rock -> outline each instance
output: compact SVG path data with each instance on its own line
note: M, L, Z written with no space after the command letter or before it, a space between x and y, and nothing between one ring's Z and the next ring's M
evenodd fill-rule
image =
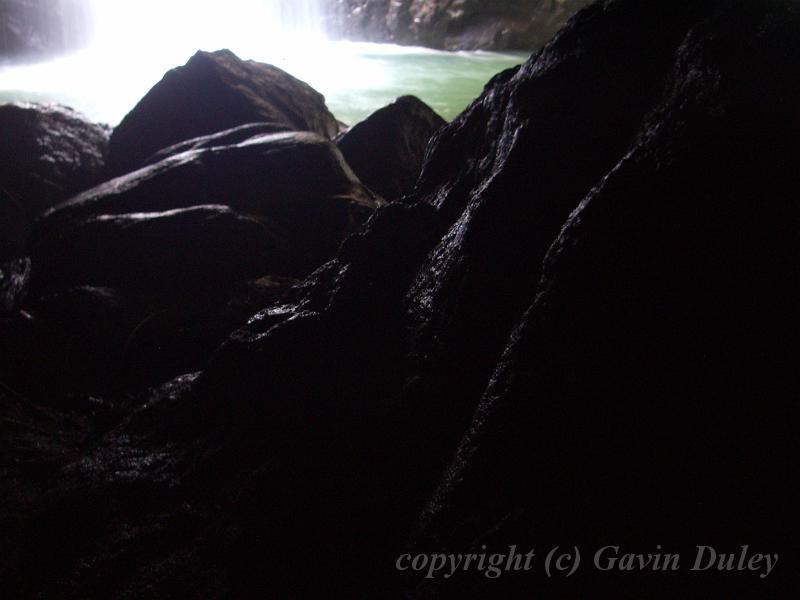
M428 143L435 132L447 123L421 100L411 96L403 96L391 104L379 110L341 135L336 142L349 165L364 184L388 201L398 200L412 188L417 179Z
M151 212L93 215L62 229L59 235L39 241L31 250L34 268L33 283L35 290L56 290L81 285L108 286L144 293L153 293L180 296L200 294L213 295L236 283L267 273L273 268L275 241L265 226L254 219L242 216L225 206L205 205L159 212Z
M29 104L2 104L0 108L0 126L4 133L0 146L0 183L5 193L17 201L29 217L35 217L58 202L95 185L101 180L108 147L109 131L107 127L89 122L84 116L69 108L55 105Z
M27 382L28 391L34 390L52 396L57 389L60 393L81 391L96 392L117 389L120 381L124 381L123 364L127 340L136 327L148 315L145 303L136 299L129 293L106 287L78 286L38 297L31 298L24 304L29 321L23 330L18 322L13 352L18 361L14 373L4 374L18 383L20 387Z
M243 61L227 49L215 52L198 52L184 65L168 72L121 122L112 133L110 148L110 171L116 176L142 167L148 158L158 151L181 142L254 122L272 123L276 131L310 131L331 139L338 133L338 124L325 105L324 97L303 82L273 66L252 61Z
M793 543L775 512L773 497L798 498L781 460L797 453L793 428L800 380L785 351L800 339L796 318L798 268L790 258L800 250L798 238L786 225L800 217L795 191L800 180L791 158L798 155L799 46L800 14L795 4L757 3L745 7L726 4L683 29L663 85L629 150L577 207L554 240L545 258L543 276L499 360L471 426L424 517L421 549L475 548L477 543L499 548L535 542L546 547L567 540L584 548L606 539L627 548L652 541L692 559L699 539L748 538L791 555ZM668 598L687 588L725 594L741 587L724 575L672 574L656 579L657 597ZM623 581L587 573L572 585L603 596L654 587L652 572L638 572ZM498 592L475 576L454 587L426 586L420 597L457 598L460 594ZM614 28L618 15L635 13L635 1L596 7L593 33ZM512 576L500 590L504 597L523 589L524 582ZM747 584L744 596L758 598L765 588ZM677 26L676 20L662 19L662 31ZM788 582L779 575L771 584L781 588Z
M272 302L295 281L281 276L305 275L333 255L344 237L357 230L380 202L360 184L332 143L309 132L259 136L234 146L217 146L187 151L100 186L51 210L37 225L32 241L34 298L43 298L27 307L37 319L36 339L27 346L45 345L53 350L49 359L38 361L40 371L50 364L59 375L47 379L66 389L96 392L114 385L148 384L204 367L216 347L255 312ZM60 318L57 308L65 291L112 288L126 308L112 324L116 333L92 338L100 353L74 353L81 329L94 329L91 318ZM233 207L210 205L218 198L229 200ZM115 356L113 366L95 360Z
M21 204L15 199L0 190L0 261L6 261L24 254L30 223Z
M290 446L266 443L259 452L281 465L257 489L258 500L236 514L259 514L259 533L274 532L269 544L247 537L254 556L287 547L312 547L325 539L358 539L371 547L370 570L393 566L424 502L430 500L416 548L436 552L480 552L481 540L496 539L495 548L539 546L538 530L555 547L559 528L588 547L594 519L608 540L647 530L653 538L692 543L695 525L707 538L745 530L747 499L760 509L767 504L756 481L786 492L786 470L769 467L767 455L786 456L789 437L778 416L788 414L798 387L782 349L797 343L797 330L778 332L777 323L792 318L795 242L784 224L796 222L794 170L797 88L797 12L773 4L716 10L711 2L681 7L618 0L585 10L555 41L521 68L500 74L462 116L436 134L409 206L394 204L377 211L364 233L347 239L336 259L307 279L303 300L264 311L228 340L199 379L191 399L209 425L268 439L287 436ZM560 265L558 281L570 292L547 294L546 255L555 241L570 257L583 236L561 234L563 226L594 202L592 190L612 183L580 260ZM691 506L700 493L708 507L720 506L716 487L703 484L702 473L727 490L737 486L735 472L704 443L707 435L739 458L752 451L761 471L743 467L753 482L731 499L739 524ZM276 487L297 501L310 496L326 499L311 529L306 512L289 526L284 506L262 503ZM435 597L488 597L493 590L466 576L463 585L443 581L428 591ZM762 512L746 535L786 548L791 543ZM363 553L341 551L335 559L314 561L320 572L348 572L364 561ZM526 335L524 316L534 302L541 303L536 340L516 361L518 337ZM686 528L658 511L665 497L694 516ZM531 587L530 573L502 587L504 597L516 597ZM759 408L751 401L764 381L771 381L769 406ZM681 475L677 457L685 463L696 449L704 467ZM724 423L697 422L690 416L703 405ZM449 469L445 469L466 430L472 432ZM757 303L744 291L757 273ZM755 74L765 64L775 65L768 82ZM707 38L724 39L702 59ZM618 170L642 169L635 179L619 178ZM315 481L294 486L292 482L308 471ZM776 213L755 210L765 196ZM719 156L705 178L708 152ZM626 510L636 517L637 528L627 529ZM763 358L769 339L781 340ZM627 484L644 493L627 496ZM763 147L770 150L745 167ZM670 100L673 88L686 91Z
M0 381L11 384L52 402L65 394L92 394L107 398L124 390L157 384L183 373L197 371L206 367L210 357L231 332L247 323L250 317L264 307L288 301L296 280L268 276L222 287L214 292L179 298L150 290L114 288L83 285L27 298L16 290L6 293L11 286L0 285L0 300L13 296L13 310L0 310L0 356L13 357L11 361L0 362Z
M145 166L157 163L167 158L190 150L194 150L235 145L264 134L278 133L282 131L282 126L271 123L250 123L227 130L181 142L157 152L145 161Z
M591 0L495 0L491 2L476 0L402 0L391 2L383 0L343 0L337 4L330 17L332 31L350 39L417 45L449 50L464 50L485 49L498 50L539 48L549 41L574 13L589 4Z
M30 276L30 258L23 258L10 261L4 264L0 264L0 314L10 312L16 310L26 295Z
M137 223L136 214L170 211L200 205L224 202L236 212L263 223L272 241L269 251L260 258L260 270L249 275L304 276L331 257L346 236L356 231L382 201L362 186L332 143L312 133L286 133L258 137L234 146L188 151L101 185L54 208L42 219L32 237L35 272L46 272L49 276L35 277L42 286L70 280L68 275L57 275L58 270L36 260L62 264L57 253L47 249L71 244L72 230L77 226L80 230L91 220L91 227L120 226ZM168 245L151 250L157 253L169 253L169 239L164 237L157 241ZM243 223L229 218L234 213L227 213L225 223ZM123 221L113 221L114 214L122 217ZM132 220L125 221L125 214L133 214ZM104 280L102 285L117 285ZM210 250L215 241L208 240ZM267 251L262 243L257 248ZM201 213L175 213L193 215Z
M0 144L0 242L6 256L22 251L30 222L44 211L59 202L101 182L108 146L109 130L104 126L92 123L80 114L67 107L35 104L1 104L0 109L0 130L4 131Z

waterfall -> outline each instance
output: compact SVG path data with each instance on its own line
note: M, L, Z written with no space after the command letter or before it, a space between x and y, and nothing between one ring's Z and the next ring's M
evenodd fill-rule
M44 55L53 56L88 46L109 56L186 53L200 49L210 50L226 47L248 54L263 54L266 49L323 39L323 3L335 0L181 0L0 0L0 58L17 54Z
M283 31L298 32L302 34L308 34L321 35L323 30L322 24L323 20L322 0L267 0L266 4L272 5L271 11L275 13L277 22Z
M229 0L223 3L218 0L89 0L96 34L95 45L100 50L132 53L157 51L162 52L180 51L184 53L200 49L210 50L226 47L247 55L261 54L265 48L279 44L289 44L322 37L322 0Z
M91 20L89 0L1 0L0 5L0 57L25 56L46 56L76 50L86 46L91 38Z

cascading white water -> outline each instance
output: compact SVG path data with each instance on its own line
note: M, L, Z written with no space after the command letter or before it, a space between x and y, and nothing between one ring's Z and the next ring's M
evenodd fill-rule
M275 49L278 45L309 43L322 37L322 19L321 0L229 0L223 3L218 0L90 0L92 17L96 34L92 48L104 52L138 54L189 52L199 49L215 49L226 47L242 54L257 55Z
M210 0L54 0L68 4L83 3L84 23L64 23L64 27L92 32L81 51L44 63L0 72L0 89L30 89L30 98L47 97L54 88L64 100L103 120L114 124L132 107L131 101L142 96L168 69L183 64L198 50L230 49L243 58L254 59L275 64L315 85L325 86L331 79L332 68L322 64L332 56L319 48L325 43L322 25L322 3L330 0Z
M91 36L91 20L89 0L49 0L45 2L24 2L20 0L0 0L0 61L16 58L30 59L36 56L40 57L81 48L89 43Z
M95 119L113 125L119 122L143 95L170 69L183 64L198 50L230 49L243 58L271 63L307 82L326 96L328 105L339 119L351 124L403 94L415 93L447 118L453 117L481 90L485 82L499 70L520 62L522 58L484 53L446 53L428 49L326 40L323 31L324 14L337 0L125 0L39 0L52 6L72 7L71 17L60 22L66 36L78 32L81 50L37 64L0 65L0 101L56 101L73 106Z

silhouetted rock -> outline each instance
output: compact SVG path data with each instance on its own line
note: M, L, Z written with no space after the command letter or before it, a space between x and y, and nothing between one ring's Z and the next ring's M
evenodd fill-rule
M398 200L411 189L418 177L428 143L435 132L447 123L423 102L412 96L403 96L391 104L377 111L342 134L336 142L349 165L364 184L388 201Z
M190 139L160 150L146 160L145 165L154 164L171 156L187 151L235 145L256 137L266 134L278 133L284 131L283 127L274 123L250 123L209 135Z
M451 50L491 49L495 50L518 49L530 50L544 46L574 13L589 4L591 0L494 0L490 2L475 0L341 0L331 11L330 19L332 31L351 39L418 45Z
M0 261L9 260L23 254L29 231L30 223L21 204L9 195L0 190Z
M331 257L345 237L358 229L380 202L356 178L333 143L311 133L286 133L258 137L234 146L188 151L103 184L54 208L39 223L32 239L35 272L42 270L61 280L48 265L36 260L58 260L58 253L42 255L38 246L64 243L72 234L67 231L89 219L110 219L114 215L171 211L198 205L224 203L239 213L259 220L265 225L274 242L260 271L250 275L270 274L292 276L305 275ZM40 285L52 286L56 280L35 276ZM166 244L152 251L169 252L168 240L164 237L160 242Z
M298 518L291 528L278 508L285 536L254 548L314 546L323 539L359 539L371 547L371 567L391 571L415 515L460 440L489 381L492 388L472 426L479 433L464 446L450 477L426 520L420 549L474 553L506 519L520 511L497 548L541 546L538 530L549 544L632 541L632 535L696 545L693 534L752 538L788 550L788 541L778 523L771 522L756 480L787 493L786 472L770 466L765 458L789 453L784 417L798 388L783 349L797 343L797 331L777 328L793 313L795 272L786 270L798 248L785 223L796 222L795 177L789 157L795 156L799 16L791 9L769 3L734 7L701 2L680 7L618 0L586 9L543 52L518 69L501 74L463 115L436 134L409 207L394 205L378 210L363 234L348 239L336 259L306 281L306 298L292 307L265 311L229 340L197 383L196 395L209 424L291 436L294 453L266 443L265 456L282 456L282 478L271 481L285 491L302 472L314 471L313 493L326 499L310 533ZM578 222L595 186L616 182L592 220L601 224L577 262L558 267L569 296L545 294L542 266L551 244L560 239L568 253L582 238L559 237L572 212ZM538 296L547 335L532 356L510 366L504 350L526 311ZM467 576L465 584L430 592L484 598L492 592ZM752 452L759 468L719 460L705 441L707 437L737 457ZM366 564L356 549L326 563L332 572ZM695 515L681 527L658 509L664 499ZM720 502L718 488L736 492L728 505L739 520L709 514ZM755 402L759 384L775 379L766 407ZM701 467L681 473L676 465L696 451ZM530 574L522 581L511 577L507 597L529 588ZM709 415L725 415L721 424L694 421L695 407ZM744 511L748 498L758 510L749 529ZM754 482L736 490L736 469ZM502 401L505 384L525 386ZM311 493L305 483L294 487L300 499ZM758 77L758 67L770 64L770 78ZM720 39L704 57L705 38ZM243 404L218 401L224 391ZM635 179L617 177L628 168L637 171ZM691 508L702 497L710 510ZM757 296L746 293L756 276ZM628 528L625 509L637 520ZM531 377L545 367L547 378ZM673 598L677 587L662 587Z
M78 113L67 107L35 104L2 104L0 108L0 129L3 133L0 143L0 245L0 257L21 251L30 222L42 212L59 202L100 182L102 177L108 145L109 130L104 126L92 123Z
M30 274L30 260L26 258L12 260L6 263L0 264L0 313L9 312L16 309L27 292Z
M648 553L657 543L692 563L700 539L736 551L735 538L795 558L794 543L786 533L775 498L797 499L797 488L786 479L785 458L798 454L793 432L800 381L786 350L799 342L797 264L788 258L800 251L799 239L786 223L797 223L800 211L795 192L800 181L792 157L799 155L797 103L800 98L800 15L795 4L764 2L723 8L684 31L663 86L630 149L582 201L556 237L545 258L543 275L495 370L470 429L425 516L422 548L508 548L508 544L577 545L593 553L606 544ZM587 571L562 588L565 594L634 595L646 588L648 597L671 598L691 588L693 597L720 594L759 598L787 588L789 572L773 573L766 581L757 575L676 573L658 575L648 571L605 578ZM499 586L486 586L479 577L465 577L460 584L420 592L419 597L463 597L465 593L520 593L526 581L512 575ZM634 14L636 2L619 2L595 9L597 34L625 13ZM664 18L661 28L675 27L675 21Z
M29 321L17 323L15 356L18 360L13 373L3 375L21 387L28 380L28 387L38 390L73 392L77 390L97 392L119 387L121 381L125 381L122 370L130 338L151 313L143 300L137 299L128 292L106 287L78 286L27 300L24 307Z
M331 139L340 127L325 105L324 97L303 82L271 65L240 59L227 49L215 52L198 52L183 66L171 70L148 93L114 130L111 140L109 161L112 174L119 175L143 166L148 158L158 151L184 141L255 122L271 123L277 131L310 131Z
M105 164L109 132L107 127L90 122L83 116L69 108L55 105L27 104L2 104L0 108L0 125L3 135L0 145L0 184L6 194L10 195L22 206L29 217L33 217L68 197L95 185L100 181Z
M110 286L141 292L163 293L176 296L219 293L231 285L270 272L276 243L266 226L251 218L242 216L225 206L207 205L160 212L151 212L93 215L62 229L58 235L41 240L31 249L34 268L34 285L36 290L55 290L81 285Z
M212 352L232 330L244 324L255 312L279 298L295 281L331 257L345 237L359 228L380 201L356 179L333 143L310 132L259 136L238 145L191 150L104 184L49 211L36 227L31 244L33 264L33 300L25 307L35 317L36 327L27 333L27 347L46 344L52 351L39 361L38 369L57 371L47 382L68 390L101 391L109 386L159 381L183 372L203 368ZM107 312L110 334L90 339L92 346L107 349L100 352L73 352L82 328L94 329L91 318L61 310L62 298L74 298L76 291L112 288L126 310ZM218 199L228 201L232 207L212 205Z

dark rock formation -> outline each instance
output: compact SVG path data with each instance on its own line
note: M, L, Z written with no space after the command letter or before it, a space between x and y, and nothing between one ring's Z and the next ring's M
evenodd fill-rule
M571 214L546 255L542 277L493 374L467 436L425 517L422 547L444 549L525 543L542 547L568 543L592 552L607 544L650 553L656 543L692 562L700 539L736 551L738 538L796 561L796 548L782 525L782 499L797 499L797 488L786 479L785 460L798 454L792 429L798 415L794 400L800 384L786 351L800 339L797 316L797 265L787 258L799 251L797 235L785 223L798 223L800 209L793 191L800 181L791 157L798 155L799 42L800 18L796 3L764 2L722 7L688 29L677 15L661 20L662 31L682 32L662 88L630 149ZM753 574L712 575L635 573L603 578L589 571L561 589L567 594L675 596L691 590L691 597L738 594L753 599L787 589L789 573L784 570L766 581ZM485 577L467 577L434 596L456 598L468 594L521 592L524 578L511 576L499 586L487 586ZM620 2L594 11L596 33L614 30L615 20L636 4ZM692 10L708 10L702 2Z
M284 132L283 126L273 123L250 123L220 132L187 140L161 150L157 152L145 161L145 165L154 164L174 155L191 150L199 150L208 148L229 146L239 144L250 139L267 134Z
M336 142L349 165L364 184L388 201L398 200L411 189L418 177L428 143L435 132L447 123L422 101L412 96L403 96L391 104L379 110L341 135Z
M461 0L339 0L330 18L330 27L335 33L351 39L425 46L450 50L492 49L497 50L541 48L575 12L589 4L591 0Z
M0 190L0 260L7 260L21 255L24 251L31 220L26 217L23 207L16 199Z
M380 201L356 179L333 143L309 132L262 135L233 146L214 146L241 134L229 132L218 141L196 140L194 144L211 147L187 151L93 189L49 211L36 225L30 245L33 263L32 295L25 307L34 322L16 319L11 325L19 331L20 344L36 356L36 370L55 369L47 382L62 389L99 390L143 380L149 383L203 367L212 352L232 330L244 324L250 316L282 295L294 282L333 256L342 240L360 227ZM100 351L75 351L83 342ZM83 297L85 310L68 310L81 304L74 299ZM81 330L97 330L91 338Z
M78 285L101 285L147 293L157 293L176 296L223 293L232 285L267 273L276 268L273 255L277 244L266 226L251 218L241 216L225 206L206 205L167 211L117 214L101 214L81 219L60 230L58 235L41 239L32 250L37 289L62 289Z
M257 137L237 145L189 151L105 183L54 208L40 222L32 237L33 253L41 259L34 259L34 276L41 288L61 279L50 266L50 258L57 262L59 251L54 254L42 249L68 241L75 227L84 227L86 220L109 219L114 215L162 212L208 204L225 204L240 213L254 217L266 225L274 241L274 246L261 274L298 276L307 274L333 255L343 239L358 229L380 202L356 178L333 143L313 133L286 133ZM39 268L48 273L48 277L37 277Z
M70 197L99 183L104 169L108 145L109 131L106 127L89 122L82 115L66 107L31 104L2 104L0 108L0 129L3 133L0 145L0 252L11 253L18 252L23 244L29 223L45 210Z
M331 139L340 127L325 105L324 97L303 82L273 66L252 61L243 61L227 50L214 52L198 52L184 65L168 72L121 122L113 132L110 149L110 166L113 174L119 175L141 167L150 156L162 149L187 140L255 122L271 123L277 131L310 131Z
M317 270L289 297L262 311L229 338L203 373L184 376L119 405L118 426L94 425L103 435L87 444L81 434L98 419L78 400L60 435L39 446L26 446L30 431L48 431L51 417L16 395L0 391L1 409L16 416L11 451L27 455L42 470L7 467L16 482L0 521L12 551L0 564L0 579L21 597L293 597L554 598L783 597L792 587L792 567L780 567L765 580L753 574L675 572L607 574L591 569L591 555L605 544L651 553L658 544L676 553L706 542L736 553L743 542L792 564L798 553L785 519L798 500L793 478L799 381L790 350L798 346L797 199L800 118L800 8L789 2L704 0L682 4L608 0L581 12L546 48L520 68L500 74L464 114L436 134L412 197L377 209L364 231L347 239L335 259ZM414 551L476 552L536 548L539 568L544 548L581 545L584 569L570 580L547 579L542 570L492 581L479 573L434 581L398 578L395 563L409 542Z
M16 309L26 294L30 275L30 261L27 257L10 261L0 265L0 314L10 312Z

